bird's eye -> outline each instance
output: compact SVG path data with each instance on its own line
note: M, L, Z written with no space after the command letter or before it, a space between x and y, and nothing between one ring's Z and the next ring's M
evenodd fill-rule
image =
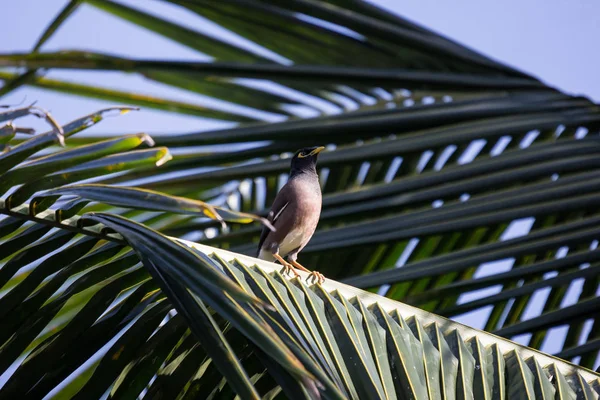
M307 156L304 152L300 152L299 155L300 158L305 158Z

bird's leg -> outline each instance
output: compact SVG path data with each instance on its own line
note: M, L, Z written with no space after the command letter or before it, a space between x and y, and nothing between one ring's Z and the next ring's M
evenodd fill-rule
M286 261L277 253L273 253L273 256L280 262L283 267L282 272L282 274L288 274L292 273L297 277L299 277L299 275L292 265Z
M307 277L307 281L310 279L317 282L317 283L321 284L325 281L325 277L320 273L316 271L311 271L306 268L297 262L295 259L289 258L290 263L295 267L299 269L309 273L309 276Z

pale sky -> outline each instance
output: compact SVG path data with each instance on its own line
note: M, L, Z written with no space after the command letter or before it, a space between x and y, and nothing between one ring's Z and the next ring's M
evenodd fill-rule
M498 60L538 77L547 83L570 93L586 95L600 102L600 53L599 49L600 27L600 1L588 0L514 0L492 1L470 0L441 1L427 0L412 1L390 0L377 0L372 1L397 12L407 18Z

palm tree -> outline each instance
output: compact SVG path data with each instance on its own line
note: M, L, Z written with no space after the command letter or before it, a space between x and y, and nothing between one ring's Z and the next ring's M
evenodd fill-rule
M76 135L113 111L129 111L131 107L108 108L61 126L42 110L30 106L1 112L0 127L0 194L1 321L0 398L235 398L307 398L598 398L600 377L595 371L600 346L598 312L598 172L596 168L600 108L590 100L561 93L531 76L504 65L368 3L356 0L250 0L244 1L164 0L209 20L255 44L251 47L205 31L189 29L147 12L108 0L71 0L45 31L31 53L0 55L0 67L25 67L23 72L0 71L3 95L23 85L235 123L233 128L176 134ZM321 287L282 277L273 264L251 259L266 209L285 180L291 150L316 143L329 145L320 159L324 207L318 231L302 255L304 264L320 270L330 279ZM210 62L134 59L85 51L39 52L45 42L79 7L91 5L215 58ZM188 103L46 78L46 69L124 71L207 96L203 104ZM25 139L15 134L29 132L17 119L31 113L48 119L50 131ZM455 320L473 311L482 331L462 325ZM552 343L559 328L566 332L559 345Z

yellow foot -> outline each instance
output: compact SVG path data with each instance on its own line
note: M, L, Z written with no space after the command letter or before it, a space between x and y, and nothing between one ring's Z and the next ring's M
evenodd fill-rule
M282 275L290 275L294 274L296 277L300 277L298 273L292 265L284 260L279 254L273 254L273 255L280 263L283 267L281 271Z
M324 283L325 279L325 277L320 273L316 271L311 271L307 277L306 280L308 283L310 279L313 283L321 284Z
M310 271L295 260L290 260L290 263L295 267L308 273L310 273L309 274L306 280L308 283L310 279L311 280L316 283L321 284L325 281L325 277L320 273L316 271Z
M296 270L293 266L287 263L283 264L283 267L280 272L281 274L286 275L292 275L296 277L300 277L299 273Z

